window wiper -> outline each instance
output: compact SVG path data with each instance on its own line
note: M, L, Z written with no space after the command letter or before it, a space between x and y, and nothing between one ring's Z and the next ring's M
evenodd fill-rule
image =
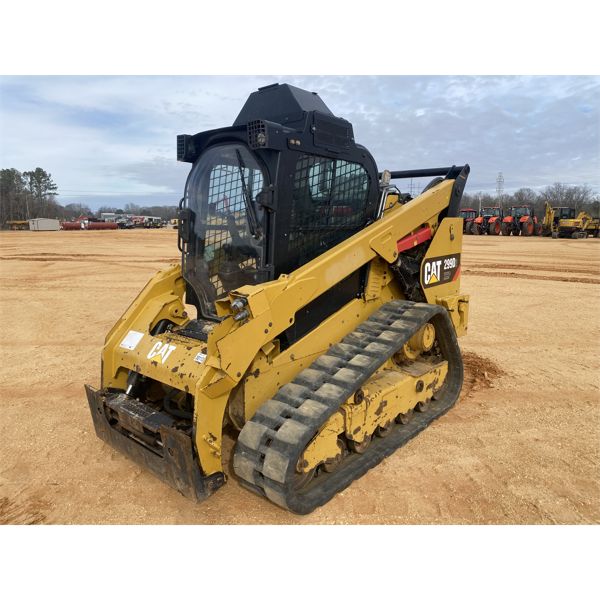
M240 151L236 149L236 153L238 161L238 165L242 186L242 190L248 218L248 222L251 235L256 239L260 239L262 235L262 230L258 223L258 219L255 210L255 208L249 195L245 179L244 172L245 166Z

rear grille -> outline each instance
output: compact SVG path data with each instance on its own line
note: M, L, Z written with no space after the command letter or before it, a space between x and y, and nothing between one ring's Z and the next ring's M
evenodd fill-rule
M267 146L267 132L265 122L261 120L256 120L248 123L247 127L248 135L248 143L251 149L255 149Z

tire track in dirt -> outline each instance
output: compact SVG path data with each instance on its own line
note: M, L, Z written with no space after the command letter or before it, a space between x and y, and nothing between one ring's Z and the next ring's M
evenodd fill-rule
M562 264L559 266L510 263L499 263L491 262L487 263L473 263L468 265L468 268L475 269L497 269L506 270L513 269L563 273L568 270L574 272L592 275L600 275L600 265L596 268L586 268L576 264Z
M518 273L512 272L488 271L472 269L464 269L461 273L466 274L483 276L487 277L514 278L530 280L542 280L560 282L577 283L600 284L600 279L596 279L581 277L571 277L565 276L561 277L557 276L548 276L532 274ZM539 270L546 270L544 269L536 269Z
M21 500L12 500L5 496L0 498L0 524L27 525L34 525L46 522L46 511L50 508L47 504L41 501L30 498Z
M114 257L114 254L96 254L92 253L88 254L76 253L72 253L64 254L66 253L44 252L39 253L26 253L28 254L20 253L12 256L23 258L32 257L53 257L58 259L64 257L105 257L110 258Z
M101 259L89 260L83 257L82 258L70 256L61 256L59 255L50 257L32 256L16 256L12 256L0 257L0 260L31 262L82 262L89 263L112 264L118 264L112 256L106 256L104 261ZM146 258L137 258L134 256L128 255L125 260L128 262L134 261L138 263L175 262L179 262L180 257L148 259Z

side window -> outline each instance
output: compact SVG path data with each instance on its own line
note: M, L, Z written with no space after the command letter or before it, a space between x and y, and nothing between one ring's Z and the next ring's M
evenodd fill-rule
M364 225L369 186L369 178L365 169L359 164L341 160L311 155L302 155L297 162L294 176L293 199L289 246L290 252L297 253L302 262L309 260L356 232Z
M214 300L221 297L229 291L248 284L255 284L264 276L261 272L263 246L252 237L247 210L246 194L248 198L248 205L256 210L256 217L260 222L262 215L255 201L264 184L264 177L260 166L246 147L238 144L224 144L207 149L192 168L186 184L186 201L194 216L193 234L183 259L184 276L193 289L198 300L200 313L207 317L216 317Z
M243 185L245 185L249 198L253 200L264 184L261 169L244 167L242 170L238 165L218 164L211 169L208 183L207 208L204 224L204 259L209 267L208 272L211 283L215 289L218 298L226 293L224 292L249 282L240 277L242 273L249 273L257 268L258 252L253 246L247 223L246 207L244 198ZM232 278L230 272L239 275L237 279Z

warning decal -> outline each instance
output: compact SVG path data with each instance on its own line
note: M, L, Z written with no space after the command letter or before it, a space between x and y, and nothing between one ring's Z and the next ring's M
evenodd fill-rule
M454 254L439 257L429 258L423 262L421 276L423 287L426 288L451 282L457 279L460 273L460 254Z
M120 347L129 350L134 350L140 341L145 335L141 332L130 330L120 343Z

